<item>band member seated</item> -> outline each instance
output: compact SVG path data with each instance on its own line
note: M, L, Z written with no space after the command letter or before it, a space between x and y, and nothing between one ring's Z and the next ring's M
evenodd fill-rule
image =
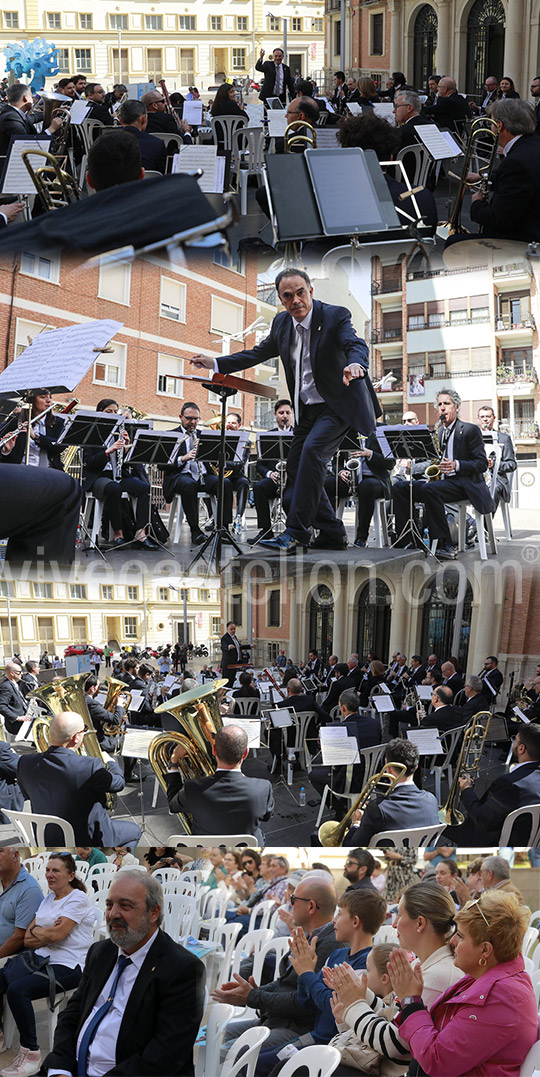
M7 103L0 113L0 156L5 157L8 153L12 138L17 139L30 139L39 137L35 127L28 114L33 110L33 97L31 88L27 84L15 83L7 88ZM50 122L49 127L41 135L52 136L61 126L63 121L61 116L55 116Z
M422 656L417 654L412 656L410 662L409 672L403 674L403 679L408 687L422 684L426 675L426 668L423 664L422 660Z
M142 164L145 170L157 171L164 174L167 166L167 149L164 142L152 135L147 133L148 114L144 105L139 100L127 100L121 106L119 116L121 126L136 138L141 151Z
M123 664L123 669L116 679L124 682L130 690L144 690L145 686L145 681L139 676L140 666L139 660L134 657L127 657Z
M39 663L35 660L30 660L25 663L25 671L22 676L19 686L25 698L29 692L34 691L39 688L39 681L38 677L39 669Z
M393 106L395 122L399 132L401 149L407 146L424 146L415 129L420 126L433 125L433 120L421 112L420 98L414 90L400 90L395 94ZM403 161L404 167L411 184L413 184L416 168L416 157L413 153L404 155ZM431 191L435 188L435 169L432 167L426 184Z
M444 505L468 500L482 514L492 513L496 507L484 480L484 474L489 468L480 430L475 424L462 422L458 415L461 399L455 390L444 388L437 395L437 409L440 420L437 432L443 457L437 463L441 473L441 480L428 482L412 480L414 502L423 502L426 507L426 519L430 540L438 539L437 556L441 560L455 559L456 553L451 538ZM395 483L393 490L396 529L399 536L409 519L409 486L404 483Z
M272 460L266 459L258 459L256 463L256 472L259 477L258 481L253 485L253 495L257 518L258 533L255 537L248 539L248 544L253 545L259 542L262 538L270 538L274 537L271 520L270 507L278 495L280 486L280 476L276 468L279 459ZM294 416L291 402L286 399L280 399L274 406L274 414L277 425L269 431L269 433L292 430L294 423ZM283 486L286 484L284 476Z
M85 94L85 101L91 107L87 118L99 120L105 126L113 126L113 119L109 110L105 103L105 91L102 85L98 83L87 83Z
M466 679L464 689L465 700L460 707L463 724L471 718L477 713L486 709L486 701L482 691L482 682L481 678L475 675L469 675Z
M245 473L247 460L243 461L226 461L225 469L223 521L225 526L229 527L232 523L233 513L233 494L236 494L236 518L237 524L241 521L245 512L249 490L249 481ZM219 476L217 472L217 465L213 466L204 464L205 472L203 480L204 486L211 497L217 497L218 493ZM226 430L232 432L242 430L242 417L236 413L231 413L226 416Z
M480 676L483 683L482 689L482 693L489 707L493 702L495 702L504 680L503 675L498 668L498 660L496 656L488 656L485 661L483 670L481 671Z
M123 463L123 455L130 445L129 434L125 429L111 444L107 444L97 451L90 449L83 451L83 492L92 494L104 504L104 513L109 520L113 531L113 547L125 545L124 532L122 498L122 493L126 492L136 498L134 548L144 550L154 550L158 548L155 542L146 535L146 527L149 521L151 489L143 465L127 465ZM119 414L119 405L115 400L105 397L96 405L96 411Z
M445 76L439 79L437 97L432 105L425 104L422 110L425 115L432 118L440 128L449 128L452 132L461 133L466 120L470 118L471 112L466 100L457 91L457 84L453 78Z
M123 706L116 706L114 713L108 710L95 698L98 694L100 689L99 677L91 675L85 683L85 698L89 713L96 731L98 740L104 751L114 753L118 746L118 737L105 730L105 725L121 725L124 719L124 710Z
M320 658L319 658L317 649L310 649L309 653L309 657L307 662L302 669L302 675L309 676L319 677L322 669L322 663Z
M372 659L369 664L368 671L364 676L359 685L360 705L361 708L366 708L369 704L370 697L373 690L385 680L385 668L383 663L377 659Z
M464 686L464 680L460 673L458 673L454 664L451 660L447 660L442 665L441 670L443 677L443 684L450 688L455 696L458 692L462 690Z
M418 723L419 711L416 706L403 710L397 710L389 714L389 730L390 736L400 736L400 726L416 728L437 728L441 733L466 723L459 707L453 706L453 691L445 685L434 687L431 697L431 710Z
M501 500L508 504L511 499L512 475L517 470L517 462L513 443L510 435L501 431L494 431L495 413L491 406L482 406L477 413L481 429L485 433L493 432L494 439L500 446L502 451L497 470L497 474L493 496L497 508ZM485 443L488 454L488 463L490 470L494 470L495 454L489 450L489 444Z
M465 808L467 815L462 825L446 828L445 835L452 843L483 847L498 846L502 826L506 818L512 811L530 804L538 804L540 800L540 726L532 723L521 725L514 739L512 751L512 763L517 764L510 773L503 775L490 784L481 797L476 794L470 777L466 774L458 779L461 791L460 810ZM512 846L527 846L530 837L531 819L526 815L514 825L511 836Z
M301 682L297 677L291 677L287 682L286 686L287 696L283 703L277 703L276 707L292 708L297 714L314 711L316 718L309 723L305 731L305 739L313 741L316 735L316 726L327 723L329 719L328 713L318 704L313 694L304 692ZM282 748L292 747L295 740L295 727L286 727L283 734L280 728L271 727L269 733L269 748L274 760L278 759Z
M188 401L183 404L180 414L180 427L174 428L185 435L174 464L164 466L163 491L166 502L170 503L175 495L180 494L183 509L191 532L191 541L193 545L201 545L206 539L199 526L198 503L198 493L203 492L204 488L196 458L197 444L197 425L200 419L200 409L194 402Z
M361 716L359 712L360 701L356 691L347 688L339 697L339 706L342 720L337 724L341 727L345 727L348 737L355 737L359 751L363 748L371 747L380 743L381 733L380 723L377 717ZM331 786L333 792L340 793L344 791L347 779L348 766L318 766L316 758L313 762L314 766L309 775L311 783L322 798L325 785ZM352 780L349 788L353 791L361 791L364 769L364 759L352 767ZM341 814L345 813L343 806L345 802L331 798L331 805Z
M186 145L192 143L191 130L190 126L185 120L181 120L179 127L173 115L168 112L164 95L158 90L154 89L146 92L141 98L141 103L146 107L148 114L148 120L147 129L148 133L171 133L179 136Z
M233 700L237 699L260 700L260 691L255 686L253 682L253 674L247 671L242 671L239 676L240 688L233 692ZM232 714L238 714L245 713L240 708L233 704L231 711Z
M61 454L66 447L62 444L58 445L58 439L64 428L64 420L49 410L54 401L51 393L46 387L25 395L30 406L30 446L29 465L36 467L62 469ZM3 430L4 435L14 430L14 437L3 446L1 450L4 463L22 463L25 459L28 422L21 410L15 408L15 413Z
M481 190L472 196L470 212L471 218L481 226L483 236L502 239L521 240L526 242L540 240L540 211L536 196L536 179L540 166L540 143L535 136L536 116L533 107L526 101L511 99L500 99L490 106L489 113L499 128L499 147L504 152L499 168L493 172L491 196ZM469 179L479 178L473 173L469 173Z
M350 675L348 664L338 662L335 666L335 677L330 686L329 691L322 703L323 710L328 714L332 711L333 707L337 705L342 692L346 689L355 689L355 681Z
M358 459L360 463L360 474L356 479L358 473L344 469L338 474L337 499L350 496L351 488L357 495L357 527L354 545L363 549L366 545L376 500L382 497L390 500L391 494L390 475L396 463L395 458L384 456L379 442L375 434L370 434L363 449L351 451L350 459ZM329 475L325 481L325 489L331 499L336 493L336 483L333 475ZM318 547L319 541L315 539L311 546Z
M388 743L385 756L385 764L404 764L406 768L403 777L399 777L394 790L385 796L377 792L364 809L357 811L353 817L353 824L344 839L344 846L368 847L372 837L380 832L398 830L411 829L423 826L435 826L439 821L437 798L430 793L417 787L414 782L414 775L418 766L419 756L417 747L409 741L394 739ZM399 776L400 771L396 770L394 775Z

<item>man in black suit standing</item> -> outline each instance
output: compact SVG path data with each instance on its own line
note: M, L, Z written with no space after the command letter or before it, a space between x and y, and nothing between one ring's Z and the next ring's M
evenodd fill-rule
M461 422L458 415L461 399L454 389L443 388L437 395L437 406L440 422L437 432L443 457L438 463L441 473L441 480L433 482L413 480L413 500L426 504L426 514L430 540L438 539L437 558L444 560L454 559L456 552L452 544L445 509L445 504L468 501L483 514L495 512L495 505L484 479L484 474L488 469L488 463L480 430L475 424ZM405 526L409 515L409 484L397 483L394 487L394 505L396 520L396 530L399 535Z
M107 896L106 920L109 939L95 943L89 950L80 984L59 1019L52 1050L44 1062L44 1072L51 1075L64 1073L93 1075L113 1072L145 1076L159 1073L190 1077L193 1073L193 1047L203 1014L205 970L202 962L161 930L164 902L161 885L154 876L125 869L112 883Z
M490 116L497 124L499 131L499 147L503 152L503 158L492 179L492 194L488 197L482 190L472 196L470 218L479 224L483 236L528 242L540 240L540 208L537 195L537 186L540 169L540 142L535 138L536 116L532 107L528 102L518 99L500 99L490 107ZM471 173L470 177L474 178L476 174Z
M264 538L273 538L270 510L270 505L278 495L280 484L280 475L276 468L278 461L277 457L275 460L267 459L258 459L256 465L256 472L259 477L258 481L253 485L253 494L257 517L258 534L248 540L248 545L254 545ZM268 432L276 433L292 431L294 423L294 416L291 402L286 399L279 399L274 406L274 414L277 425Z
M488 656L485 661L483 670L480 675L483 684L482 693L486 701L490 705L495 702L503 682L503 675L498 668L498 660L496 656Z
M517 462L513 443L510 435L500 431L494 431L495 413L491 406L485 405L478 410L478 418L481 430L486 433L493 432L494 441L500 445L501 453L493 496L497 507L502 499L506 503L510 503L511 498L512 474L517 470ZM488 464L491 471L494 466L495 458L490 452L488 456ZM489 451L489 444L486 449Z
M198 503L198 493L204 491L196 459L197 425L200 420L200 410L197 404L187 400L182 406L180 414L180 425L176 430L184 435L175 463L164 468L163 489L165 500L170 503L176 494L180 494L182 506L191 532L191 541L193 545L200 545L206 538L199 526Z
M217 767L214 775L196 780L183 781L178 764L187 753L182 745L176 745L171 755L169 772L167 776L167 796L171 813L186 812L193 818L193 832L197 834L210 834L218 827L221 833L254 835L262 846L266 842L259 824L271 818L274 810L274 798L270 782L265 779L247 777L241 770L242 762L248 757L248 740L245 731L231 724L216 732L213 749Z
M496 779L479 798L473 788L473 783L467 775L459 779L461 791L461 804L467 812L467 817L461 825L448 828L444 835L444 840L449 839L452 843L486 847L499 845L501 829L508 814L519 808L540 802L540 728L536 723L521 725L515 737L512 752L512 763L516 765L511 772ZM512 846L524 846L528 844L531 818L526 816L514 826L511 836Z
M269 335L252 349L214 360L198 355L192 358L192 365L199 370L212 369L225 374L247 369L280 355L284 365L290 397L294 402L296 424L287 464L287 484L285 500L288 513L286 531L276 539L261 540L267 549L287 552L309 544L312 526L320 531L318 545L331 549L344 549L348 543L343 523L337 519L323 486L327 463L334 454L349 427L367 436L375 428L375 415L380 413L380 406L367 376L368 350L364 341L358 338L351 324L351 313L345 308L313 301L313 289L308 275L303 270L287 269L279 273L275 282L278 295L285 310L274 318Z
M287 101L287 90L291 99L295 98L295 89L291 74L290 67L283 63L284 53L280 47L273 49L272 60L264 61L265 50L261 48L259 58L255 65L255 69L264 75L264 80L258 96L265 103L269 97L279 97L284 107Z
M226 627L227 631L221 638L221 651L222 655L221 668L221 676L228 678L228 688L233 686L237 670L229 670L229 665L236 665L240 663L242 659L242 653L241 646L236 635L236 626L234 622L228 622Z
M7 105L0 113L0 156L7 156L12 139L41 139L50 137L61 126L63 121L61 116L54 117L47 128L40 136L37 132L34 125L27 115L33 107L33 96L29 86L20 83L16 83L8 87L7 94Z
M3 717L7 731L12 734L17 734L20 729L20 723L27 711L27 704L25 698L25 694L21 689L22 667L16 662L8 661L5 665L5 677L0 683L0 713Z
M152 135L147 133L148 114L144 105L139 100L126 100L119 110L119 118L121 126L136 138L141 152L142 163L145 170L157 171L164 174L166 170L167 160L167 150L164 142Z
M425 115L432 118L440 128L448 128L454 132L460 133L464 126L465 121L471 117L471 112L466 100L457 91L457 85L454 79L446 76L440 79L438 86L438 95L433 105L424 105L422 110Z

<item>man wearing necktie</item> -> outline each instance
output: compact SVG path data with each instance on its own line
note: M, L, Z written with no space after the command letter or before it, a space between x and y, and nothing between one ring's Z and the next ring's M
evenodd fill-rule
M152 1074L193 1075L193 1046L202 1016L205 972L202 963L160 929L164 902L161 884L152 876L125 869L111 885L107 897L106 920L109 940L97 942L90 948L79 987L60 1016L51 1053L45 1060L43 1071L51 1077L61 1074L94 1077L116 1072L144 1077Z
M24 84L16 83L8 87L7 96L7 107L0 113L0 156L7 156L12 139L41 139L47 143L54 132L61 126L63 121L61 116L53 117L47 129L39 136L34 125L27 115L33 107L33 98L31 88Z
M381 411L367 374L368 352L366 343L356 335L348 309L314 301L310 279L303 270L287 269L280 272L275 281L276 291L285 310L275 317L268 336L253 348L214 360L198 355L190 361L198 369L213 369L226 374L252 367L279 355L284 365L290 398L294 401L295 427L287 463L287 484L284 497L287 519L287 530L279 537L260 542L267 548L288 552L310 543L312 527L320 532L314 544L319 548L343 549L348 545L344 525L337 518L323 486L328 461L332 458L349 426L366 436L375 429L375 418Z
M484 479L484 473L488 471L488 463L481 432L475 424L462 422L458 415L461 399L455 390L444 388L437 395L437 407L440 423L437 429L442 457L437 463L441 473L441 480L428 482L413 480L413 501L425 503L425 519L431 540L438 539L437 558L444 560L452 559L457 555L452 543L445 510L446 505L468 500L482 514L495 512L495 504ZM397 534L402 533L409 516L409 485L397 483L393 489Z
M200 410L196 403L187 400L182 406L180 416L180 426L174 430L184 435L175 463L164 467L163 491L166 502L171 502L175 495L180 494L182 506L191 532L191 541L193 545L200 545L205 540L205 536L199 526L198 507L198 493L204 490L199 473L199 467L196 461L197 425L200 420Z
M270 97L279 97L285 107L288 91L291 99L295 98L295 91L289 66L283 63L284 55L282 48L273 49L272 60L263 62L265 51L261 49L259 58L255 65L255 69L264 74L264 80L259 95L260 99L264 102Z

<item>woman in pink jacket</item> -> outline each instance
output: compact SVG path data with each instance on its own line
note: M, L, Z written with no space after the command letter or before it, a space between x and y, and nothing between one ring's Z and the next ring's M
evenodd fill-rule
M396 1019L400 1035L408 1044L414 1060L408 1074L439 1077L518 1077L521 1065L538 1036L538 1013L531 981L525 970L521 949L531 912L514 893L491 890L483 893L481 898L467 903L456 915L456 932L452 940L455 964L464 972L464 978L446 990L428 1010L421 1000L423 981L418 966L412 968L404 951L395 949L388 965L393 988L401 1001L402 1011Z

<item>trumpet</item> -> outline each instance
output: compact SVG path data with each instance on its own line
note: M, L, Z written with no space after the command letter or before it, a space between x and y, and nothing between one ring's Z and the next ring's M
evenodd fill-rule
M385 798L390 795L405 775L407 768L405 764L397 763L387 763L378 774L374 774L364 786L357 799L340 822L326 821L319 828L318 835L321 845L335 847L343 845L344 838L349 828L350 821L357 810L364 810L372 796L377 793Z

